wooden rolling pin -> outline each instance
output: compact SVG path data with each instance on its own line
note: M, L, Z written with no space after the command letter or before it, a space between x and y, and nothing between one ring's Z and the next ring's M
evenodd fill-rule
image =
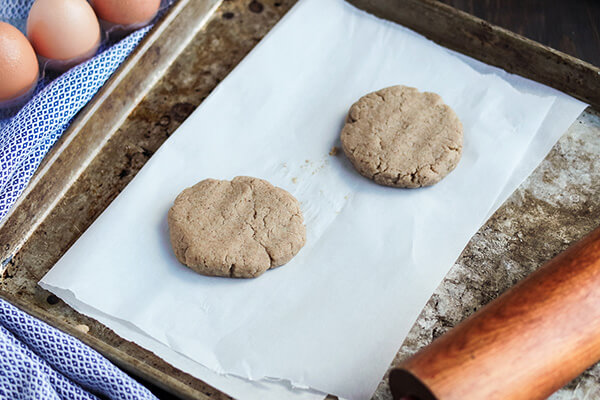
M533 273L527 278L406 361L390 373L390 385L394 399L431 400L527 400L544 399L573 379L600 359L600 227Z

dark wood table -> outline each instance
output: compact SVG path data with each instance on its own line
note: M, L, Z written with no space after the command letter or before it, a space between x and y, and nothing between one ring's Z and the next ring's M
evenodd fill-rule
M600 67L600 1L596 0L440 0L443 2L481 18L491 23L505 28L546 45L574 56L595 65Z

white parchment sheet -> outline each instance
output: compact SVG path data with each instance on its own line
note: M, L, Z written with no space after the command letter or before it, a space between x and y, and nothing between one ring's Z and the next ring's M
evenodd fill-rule
M341 0L301 0L165 143L127 187L40 283L76 307L191 373L189 365L176 361L175 352L214 371L255 380L273 378L351 399L369 398L428 298L445 275L473 234L534 168L586 105L551 89L470 60L441 47L404 28L359 11ZM238 175L256 176L288 190L301 201L307 229L307 244L291 262L252 281L200 276L176 262L168 240L167 212L178 192L205 178L230 179ZM382 187L357 174L343 155L330 156L350 105L365 93L398 83L439 93L464 122L464 155L456 170L434 187L410 190ZM160 345L153 346L123 328L125 323Z

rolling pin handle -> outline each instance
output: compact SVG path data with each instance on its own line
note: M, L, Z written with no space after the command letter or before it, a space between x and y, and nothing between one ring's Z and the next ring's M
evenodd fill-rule
M390 374L390 387L394 400L438 400L422 382L407 370L400 368L392 370Z
M512 288L426 347L402 363L390 373L390 388L395 400L411 395L419 400L543 400L600 359L600 249L600 227L589 235L550 261Z

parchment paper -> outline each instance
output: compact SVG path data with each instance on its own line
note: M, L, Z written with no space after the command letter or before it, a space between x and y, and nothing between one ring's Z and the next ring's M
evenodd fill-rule
M308 390L294 387L288 382L280 380L271 380L251 381L231 375L217 374L201 364L173 350L149 336L129 322L111 317L76 300L71 291L54 288L53 292L59 296L78 311L94 318L98 321L114 330L116 334L145 348L158 355L172 365L237 399L252 400L280 400L284 399L295 400L322 400L326 395L313 390Z
M269 377L353 399L366 399L371 395L424 304L478 228L534 168L586 105L548 88L483 65L438 46L404 28L361 12L340 0L302 0L295 6L246 59L229 75L148 162L146 166L40 283L76 307L91 307L113 319L125 321L154 340L217 372L258 380ZM234 280L201 276L177 263L168 241L167 212L178 192L205 178L231 179L239 174L260 177L291 192L301 201L307 229L307 244L291 262L254 280ZM439 93L456 112L464 124L464 155L456 170L434 187L410 190L381 187L357 174L343 155L328 155L338 139L347 109L360 95L397 83Z

